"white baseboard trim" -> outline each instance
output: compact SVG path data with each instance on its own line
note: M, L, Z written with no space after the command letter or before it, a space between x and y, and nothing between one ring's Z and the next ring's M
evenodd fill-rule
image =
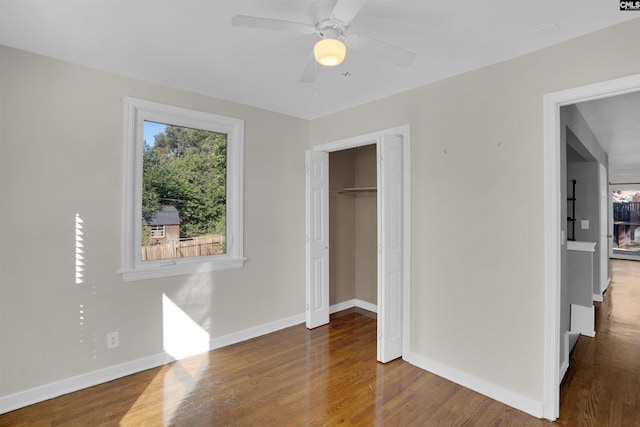
M0 397L0 414L8 412L66 394L107 382L129 375L163 365L176 360L165 352L151 356L145 357L62 380L6 396ZM209 343L210 351L219 348L271 333L297 324L304 323L305 319L305 313L247 329L220 337L211 339Z
M616 254L611 254L610 259L630 260L637 260L639 259L637 255L630 255Z
M213 350L233 344L248 340L260 336L264 335L305 322L306 318L305 313L298 315L261 325L216 338L211 339L209 345L209 350Z
M565 331L563 338L564 358L560 366L558 382L559 385L566 374L569 366L570 354L570 335L569 331Z
M411 352L403 357L404 360L418 367L465 387L538 418L543 418L543 402L535 400L506 389L498 385L476 377L472 375L434 361Z
M338 303L330 306L330 314L331 314L351 308L356 307L364 309L377 314L377 305L361 300L356 298Z
M377 314L378 310L377 309L377 305L362 300L356 299L355 300L355 306L371 312Z
M596 333L595 329L595 308L593 305L588 307L575 304L570 304L571 308L571 313L570 317L571 325L570 331L574 333L579 333L586 336L594 337Z
M603 302L604 296L605 293L609 286L611 282L611 277L608 277L608 278L604 284L604 286L600 286L602 290L600 294L593 294L593 301L598 302Z
M41 386L31 389L6 396L0 397L0 414L8 412L66 394L107 382L132 374L163 365L175 360L166 353L160 353L155 355L116 365Z
M355 299L351 299L351 300L344 301L330 306L330 314L331 314L351 308L355 306Z
M565 376L569 366L569 361L567 357L562 363L560 367L559 374L559 383L563 380Z

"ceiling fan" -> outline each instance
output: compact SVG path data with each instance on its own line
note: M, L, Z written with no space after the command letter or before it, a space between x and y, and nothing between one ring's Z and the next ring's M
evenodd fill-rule
M321 0L314 3L311 12L314 24L301 23L257 17L242 15L235 15L231 21L232 25L240 27L278 30L304 34L316 34L321 38L314 46L313 53L308 59L300 78L301 82L313 82L319 71L316 63L326 66L334 66L340 64L344 59L347 48L360 50L402 67L410 66L416 55L412 52L393 45L364 36L347 32L349 26L368 0Z

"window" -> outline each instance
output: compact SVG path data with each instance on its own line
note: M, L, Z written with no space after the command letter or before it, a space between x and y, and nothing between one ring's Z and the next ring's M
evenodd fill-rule
M126 281L241 267L244 262L242 248L243 130L244 121L128 97L125 100L125 159L126 165L123 196L123 277Z
M640 259L640 190L613 190L612 194L613 198L613 234L612 257L624 259Z
M163 225L152 225L149 230L150 232L150 237L156 239L165 237L165 226Z

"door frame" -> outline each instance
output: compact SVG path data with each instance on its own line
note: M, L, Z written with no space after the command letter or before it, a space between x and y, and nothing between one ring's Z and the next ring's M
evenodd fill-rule
M560 107L567 105L634 92L640 90L640 73L630 76L546 94L543 99L544 125L544 240L545 278L544 349L543 396L543 417L553 421L559 417L560 365L560 324L561 306L560 302L561 282L561 247L566 245L566 240L561 237L561 188L560 123Z
M598 286L597 293L594 289L593 296L593 301L602 302L604 293L607 289L610 282L609 263L609 249L612 232L609 228L610 219L609 214L609 200L611 199L608 181L609 168L600 163L598 165L599 206L599 220L600 230L598 242L600 246L600 260L596 261L600 263L600 277L597 278L598 282Z
M411 264L411 172L410 167L411 163L410 142L410 124L377 131L353 137L316 145L310 148L314 151L334 152L378 143L383 134L399 136L402 140L403 182L402 186L403 202L403 237L402 254L403 261L402 272L403 276L402 316L402 357L410 352L410 330L411 308L410 302ZM378 206L378 218L385 214L383 207ZM382 162L382 169L386 164Z

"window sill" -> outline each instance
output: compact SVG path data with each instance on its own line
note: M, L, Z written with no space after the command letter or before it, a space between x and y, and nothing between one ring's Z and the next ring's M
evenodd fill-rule
M133 269L124 269L119 272L122 276L123 280L127 282L181 275L185 275L222 270L238 268L242 268L247 258L225 258L206 261L198 260L188 261L182 260L178 261L174 260L168 260L164 263L154 263L148 266L143 265Z

